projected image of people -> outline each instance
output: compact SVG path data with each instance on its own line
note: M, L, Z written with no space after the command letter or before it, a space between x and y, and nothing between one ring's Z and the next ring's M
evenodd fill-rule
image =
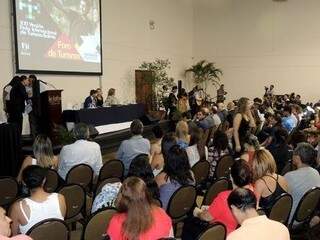
M39 57L37 64L45 70L58 71L70 71L101 72L101 63L100 10L100 0L16 0L16 10L17 36L19 52L19 65L23 65L30 69L30 62L27 57ZM68 61L68 65L64 64Z

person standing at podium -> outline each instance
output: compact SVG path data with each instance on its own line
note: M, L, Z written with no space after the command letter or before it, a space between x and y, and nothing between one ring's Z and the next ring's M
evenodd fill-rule
M34 140L38 134L43 133L42 131L41 124L41 107L40 86L40 82L35 75L29 75L30 86L29 100L28 101L31 106L31 111L29 114L30 131L33 138Z
M25 87L29 85L29 79L25 76L24 75L20 77L20 81L15 85L12 88L10 92L10 108L8 114L8 121L9 123L13 123L17 125L17 127L19 135L23 134L22 133L23 115L24 110L25 112L25 102L28 98L27 92Z

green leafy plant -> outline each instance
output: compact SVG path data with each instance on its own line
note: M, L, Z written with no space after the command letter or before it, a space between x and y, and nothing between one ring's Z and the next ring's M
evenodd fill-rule
M144 61L139 67L140 70L144 70L151 71L153 74L148 78L147 79L153 87L155 95L153 100L154 104L152 105L156 106L157 110L158 110L161 104L163 99L162 98L163 86L165 86L168 88L172 87L174 84L174 79L169 77L167 72L171 67L171 63L168 59L162 60L164 59L160 59L156 58L154 62L148 62Z
M206 61L207 60L201 60L190 68L185 71L185 73L189 73L189 72L193 73L194 81L197 85L198 84L202 85L205 91L206 92L207 92L207 88L209 83L210 83L215 86L220 86L220 76L224 74L223 73L221 69L215 67L214 63Z
M173 78L169 78L167 71L171 68L171 62L167 59L164 60L160 59L156 59L155 61L151 62L146 62L144 61L139 67L139 69L144 70L152 71L154 73L151 78L148 79L151 83L155 85L156 88L160 88L165 85L169 86L167 87L173 86L174 82Z

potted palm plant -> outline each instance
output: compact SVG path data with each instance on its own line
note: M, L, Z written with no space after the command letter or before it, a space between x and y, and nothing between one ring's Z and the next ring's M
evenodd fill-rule
M221 69L215 67L215 63L209 62L205 60L201 60L190 68L185 71L185 73L193 73L194 82L198 85L202 86L206 94L207 94L207 88L209 84L210 83L215 86L220 86L220 76L224 74L223 73Z

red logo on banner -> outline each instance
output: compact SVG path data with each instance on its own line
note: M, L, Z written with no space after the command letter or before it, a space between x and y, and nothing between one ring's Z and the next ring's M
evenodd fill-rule
M72 60L82 60L81 56L80 55L76 49L74 44L71 40L67 35L62 33L52 45L48 50L46 54L46 57L59 59Z

